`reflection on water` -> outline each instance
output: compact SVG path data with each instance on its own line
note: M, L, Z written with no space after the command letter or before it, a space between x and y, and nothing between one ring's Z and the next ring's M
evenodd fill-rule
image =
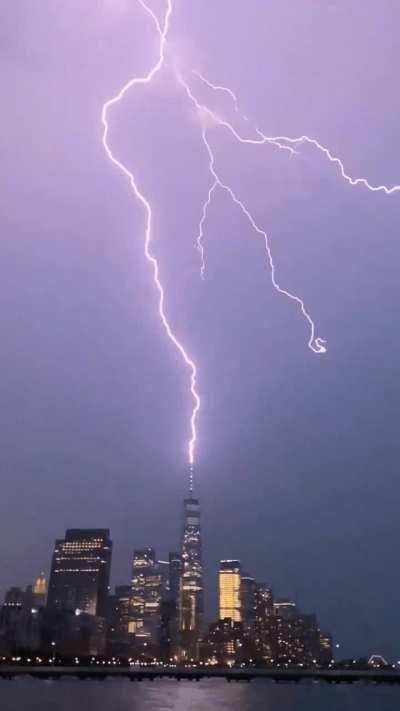
M397 711L400 707L400 689L388 687L337 685L331 686L321 684L294 685L288 684L276 685L263 681L254 681L250 683L229 683L224 680L203 680L199 682L178 682L171 680L148 682L131 682L124 680L90 681L68 680L62 681L18 680L7 681L1 680L0 685L0 711L296 711Z

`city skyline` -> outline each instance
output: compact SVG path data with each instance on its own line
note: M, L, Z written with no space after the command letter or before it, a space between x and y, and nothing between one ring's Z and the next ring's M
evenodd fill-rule
M48 566L44 561L33 583L25 578L17 584L23 589L32 584L39 594L46 585L47 604L56 610L60 604L59 600L64 585L69 583L68 570L71 561L79 566L81 557L84 567L88 565L88 554L91 558L88 573L90 579L92 571L102 580L102 595L114 588L124 588L128 584L112 575L112 556L113 546L109 528L93 528L75 527L66 529L65 538L57 538L54 545L50 544L50 554ZM195 578L201 578L203 567L200 554L200 572L196 572L198 554L187 553L187 538L189 525L189 542L192 535L193 524L197 533L200 517L199 499L193 497L193 488L189 488L190 498L183 498L183 517L181 523L176 526L181 529L181 553L171 552L174 544L156 547L152 546L133 547L128 561L127 570L132 569L134 578L136 568L140 573L150 565L173 565L178 562L178 577L188 578L187 592L191 596L193 561L195 566ZM219 619L230 616L234 622L241 621L241 613L235 614L239 603L240 580L255 581L245 571L240 560L217 558L218 563L214 570L216 599L215 610L219 612ZM104 614L104 597L100 603L95 595L87 604L87 609L79 599L79 590L73 590L73 596L67 606L70 610L83 609L91 614L96 614L96 610L102 609ZM183 627L195 629L202 624L202 619L198 623L190 613ZM200 593L199 614L203 618L204 606L202 599L203 588L200 582ZM98 567L99 555L106 556L106 560L100 560L106 566L103 573ZM12 584L0 592L6 592L16 586ZM231 614L220 616L223 609ZM226 576L228 582L220 582ZM193 612L192 607L188 604L188 610ZM68 604L65 599L61 606ZM155 554L161 550L161 556ZM206 618L210 617L209 610Z
M243 584L249 583L251 590L255 577L250 577L245 566L243 566L240 560L231 558L227 559L218 558L218 563L213 571L208 564L207 582L204 592L201 587L201 595L205 594L209 603L204 615L203 603L200 603L201 621L195 624L193 628L199 637L204 638L208 626L217 612L216 619L222 622L221 611L224 607L231 609L226 616L232 619L232 623L244 623L244 611L246 607L246 589ZM44 585L47 590L47 609L57 609L57 606L49 605L52 576L53 569L66 542L82 535L84 540L88 532L91 539L94 534L106 537L106 550L109 550L108 571L105 579L109 579L108 596L112 596L112 591L120 591L123 596L128 589L132 591L132 582L127 584L112 577L111 554L113 547L109 529L98 529L75 528L66 530L65 539L56 539L54 550L50 558L48 569L48 586L46 578L46 566L42 565L41 571L33 582L33 592L37 591L40 599L43 595ZM156 547L146 547L133 550L133 575L135 570L135 557L142 559L148 556L153 559L154 564L168 567L171 572L175 561L179 559L179 572L178 577L184 573L185 568L182 562L181 554L168 552L174 545L165 547L161 546L157 548L157 553L164 550L166 555L156 556ZM183 531L181 541L184 551L185 530L188 523L192 526L196 520L189 517L196 516L197 526L199 519L199 503L197 498L193 498L194 489L193 482L189 475L189 498L183 498L183 517L181 523L176 526ZM272 604L276 611L281 607L296 610L297 605L292 599L296 596L291 596L286 589L286 596L280 597ZM18 600L21 591L30 589L30 582L21 584L19 580L17 586L13 585L4 591L6 601L9 594L14 595L16 590ZM335 646L337 650L332 647L332 638L328 635L331 652L333 658L336 651L336 658L345 658L342 652L343 645L338 642ZM270 585L258 583L261 591L265 587L266 600L272 594ZM370 647L367 655L364 650L356 650L360 657L369 657L377 652L374 646L374 652L370 652ZM86 611L91 615L95 613L92 602L86 610L76 609L76 614ZM228 574L231 580L221 588L221 574ZM177 625L182 631L182 620L180 609L177 616ZM66 545L72 545L72 556L76 555L76 543ZM191 589L192 580L189 575L188 593ZM82 555L86 555L86 544L83 543ZM241 578L240 590L237 589L237 582ZM98 547L97 538L94 543L94 549ZM164 557L169 558L169 562L162 560ZM210 591L209 586L214 589L214 593ZM129 562L132 566L132 555ZM104 597L102 607L104 613ZM264 579L265 575L257 577ZM356 657L356 654L350 655L350 657ZM143 565L144 560L138 562ZM75 609L72 604L71 611ZM296 583L291 588L295 589ZM321 643L324 644L324 636ZM188 649L194 649L189 645ZM184 656L188 656L186 651ZM285 618L285 612L282 617ZM395 654L393 658L399 655ZM324 607L320 605L316 607Z
M5 657L18 655L48 655L72 658L95 656L172 664L240 665L256 663L260 665L331 666L335 662L332 635L321 630L316 614L303 614L293 600L275 597L271 586L257 581L244 572L240 560L220 560L217 574L218 586L218 604L215 612L209 611L208 622L204 616L204 594L200 512L200 503L194 496L191 481L188 498L183 499L180 552L170 552L167 560L160 560L153 547L135 548L132 555L131 582L110 587L113 544L109 529L69 528L64 537L56 539L51 559L48 585L44 572L29 586L14 585L7 590L0 608L0 653Z

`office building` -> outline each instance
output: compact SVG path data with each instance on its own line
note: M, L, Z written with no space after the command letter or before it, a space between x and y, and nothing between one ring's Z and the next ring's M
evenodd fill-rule
M199 654L199 639L202 625L203 607L203 579L200 510L199 500L191 496L184 500L182 546L182 572L180 584L180 602L179 606L180 620L181 653L182 659L197 659Z
M40 608L45 607L47 598L47 583L46 578L44 573L42 572L36 580L33 586L32 593L32 602L34 606Z
M219 619L223 620L228 618L234 622L241 622L241 574L240 561L236 560L221 560L219 570Z
M240 585L241 612L243 625L245 630L249 631L253 630L256 610L256 596L257 584L253 577L242 575Z
M203 663L210 664L219 664L230 665L242 661L243 635L242 623L238 622L234 622L231 618L225 618L209 626L209 630L201 647L201 656Z
M287 620L294 619L297 613L297 610L295 602L285 599L279 599L273 603L274 613L275 615Z
M132 565L131 601L130 606L130 618L128 628L129 634L135 635L135 650L138 655L151 656L157 654L159 645L161 622L161 602L169 587L169 563L164 561L157 561L154 549L148 546L147 548L135 550Z
M112 546L109 529L68 529L64 539L57 539L52 559L47 602L47 611L65 611L88 614L94 616L105 617L107 609L107 601L111 562Z
M183 567L181 554L175 552L169 553L169 586L172 599L174 600L178 610L179 604L180 583Z
M110 655L120 655L129 657L132 649L133 637L129 632L129 624L131 617L131 585L116 586L114 594L109 596L108 600L107 627L107 649Z

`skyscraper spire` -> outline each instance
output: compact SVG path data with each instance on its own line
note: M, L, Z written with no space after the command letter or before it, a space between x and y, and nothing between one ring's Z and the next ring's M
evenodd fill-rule
M194 481L194 467L193 463L190 463L189 468L189 497L193 497Z

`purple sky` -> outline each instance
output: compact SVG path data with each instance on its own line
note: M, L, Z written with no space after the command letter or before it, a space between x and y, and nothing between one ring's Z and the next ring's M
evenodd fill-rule
M307 328L292 304L272 291L262 243L225 196L218 195L210 210L206 230L207 282L199 280L199 258L194 246L201 205L210 180L197 120L174 79L171 54L183 67L202 69L212 81L228 84L239 94L244 111L268 134L312 135L342 157L350 174L390 185L400 181L399 150L398 34L400 7L396 0L300 0L177 2L172 23L170 63L149 89L133 91L112 114L112 146L135 173L154 207L154 250L160 262L170 320L197 362L202 400L196 481L202 504L210 615L214 606L214 570L219 557L239 557L249 572L272 584L277 594L295 597L304 610L317 610L323 627L332 630L346 653L385 652L397 658L400 651L394 619L398 607L399 409L398 389L400 348L397 323L400 195L390 197L347 186L329 163L309 147L293 160L272 149L237 146L225 132L215 129L210 134L221 174L238 192L270 235L280 282L304 298L330 351L319 357L307 350ZM106 159L101 144L100 106L131 76L147 72L157 53L157 37L148 18L135 0L0 0L0 44L2 75L0 230L1 403L0 594L10 584L26 584L49 563L51 547L67 526L109 526L115 543L113 580L127 582L132 548L153 544L161 555L176 547L185 474L189 400L187 372L159 325L155 292L143 254L143 212L131 197L128 185Z

